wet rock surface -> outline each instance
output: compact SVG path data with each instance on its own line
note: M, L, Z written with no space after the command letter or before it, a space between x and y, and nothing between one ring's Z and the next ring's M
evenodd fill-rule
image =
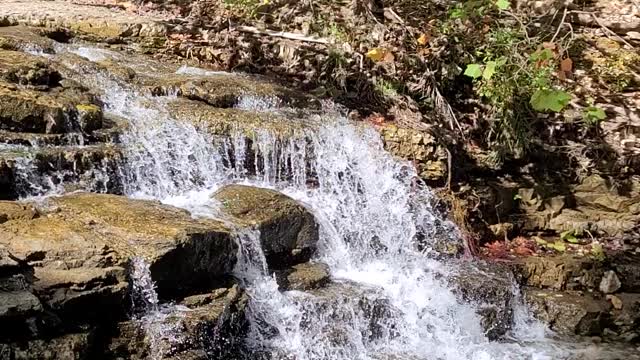
M513 325L513 310L519 300L516 291L511 274L507 265L493 264L483 262L463 263L460 271L449 279L456 294L464 301L479 304L478 314L482 320L481 324L488 338L495 341L506 335Z
M147 259L160 296L168 296L208 285L215 279L230 272L235 262L237 248L227 229L218 222L211 220L195 220L185 211L148 201L132 200L117 196L84 193L48 199L41 203L2 203L3 222L0 226L0 243L2 247L2 291L0 295L1 317L14 325L3 339L19 339L57 335L80 330L87 325L97 325L123 318L128 313L130 284L128 272L130 259L134 256L141 256ZM94 311L95 304L100 304L100 311Z
M305 291L320 288L326 285L330 282L330 276L328 267L324 264L316 262L308 262L293 266L289 269L276 272L276 277L279 287L285 290L292 290Z
M244 292L235 285L229 288L219 288L210 293L194 295L185 298L176 306L170 306L141 318L120 323L107 346L106 355L112 358L145 359L153 356L165 359L193 359L232 358L238 354L243 345L241 339L247 325L244 314L248 299Z
M254 227L260 230L260 240L268 263L271 268L280 268L307 261L315 251L315 247L318 240L318 226L312 214L296 201L282 194L272 190L239 185L228 185L216 192L212 197L221 203L224 212L248 226Z

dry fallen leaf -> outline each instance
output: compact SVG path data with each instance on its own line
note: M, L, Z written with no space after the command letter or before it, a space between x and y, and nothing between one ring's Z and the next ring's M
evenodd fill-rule
M430 36L424 33L422 34L421 34L417 40L417 43L423 46L427 44L429 42L430 38Z
M375 62L388 61L393 61L394 58L390 51L387 50L382 48L376 48L372 49L366 53L366 57L367 57Z
M572 61L570 58L566 58L561 61L561 70L568 73L572 71Z

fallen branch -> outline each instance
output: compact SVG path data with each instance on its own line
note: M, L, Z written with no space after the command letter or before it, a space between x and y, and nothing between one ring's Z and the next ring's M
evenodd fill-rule
M288 32L276 31L265 29L267 30L261 30L251 26L238 26L234 28L238 30L238 31L260 35L267 36L284 38L286 39L299 41L316 43L323 44L330 44L329 40L322 38L309 37L299 34Z

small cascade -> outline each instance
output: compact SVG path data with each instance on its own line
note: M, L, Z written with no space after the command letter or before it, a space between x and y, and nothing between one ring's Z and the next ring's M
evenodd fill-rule
M166 106L175 96L152 96L117 82L105 74L94 72L86 75L87 84L103 90L102 99L107 113L126 119L128 126L120 137L123 156L120 178L125 195L158 200L190 210L194 216L216 216L216 209L209 196L224 184L235 182L276 189L303 203L312 210L321 228L316 259L328 265L334 285L317 292L280 291L274 276L269 272L257 230L238 229L239 254L235 274L242 282L250 298L248 317L250 326L245 343L255 358L304 360L437 359L552 359L566 356L566 350L550 346L544 337L527 336L538 329L523 312L516 309L517 325L504 342L488 341L482 326L477 303L460 300L447 280L460 270L455 263L441 260L436 255L438 242L460 245L458 230L431 206L435 199L431 191L419 179L413 166L392 156L384 150L379 134L372 128L350 122L339 110L331 106L305 115L314 127L292 131L286 138L271 128L247 132L235 127L228 136L215 136L201 132L190 123L173 118ZM180 332L166 321L171 309L159 304L148 266L140 257L132 262L132 280L135 317L145 328L154 354L160 358L180 341ZM247 96L236 103L239 109L275 113L286 111L277 99ZM106 51L76 49L77 53L96 61L112 56ZM180 73L209 76L190 68L181 68Z
M131 291L133 318L139 323L145 334L145 341L149 347L150 358L154 360L164 358L168 355L178 346L185 341L181 335L179 324L175 321L167 321L172 316L179 316L180 314L175 307L166 305L160 305L154 282L152 279L148 263L142 257L133 257L131 267Z
M249 229L239 229L236 234L239 245L239 259L234 272L243 282L251 298L247 315L250 325L247 345L254 351L265 354L277 355L297 358L301 352L302 341L299 329L302 314L299 308L286 296L280 292L275 278L269 274L266 260L260 244L260 231Z

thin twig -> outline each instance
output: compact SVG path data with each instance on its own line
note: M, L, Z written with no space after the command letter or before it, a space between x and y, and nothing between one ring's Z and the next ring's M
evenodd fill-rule
M520 25L528 42L530 41L530 39L526 27L519 17L518 17L513 13L509 11L502 11L506 14L514 18Z
M281 32L270 30L260 30L254 27L250 26L237 26L236 29L242 32L246 32L255 34L259 35L277 37L293 40L308 42L323 44L329 44L329 40L322 38L309 37L299 34L288 32Z
M387 8L388 11L395 17L397 21L404 25L405 23L403 19L391 8Z
M452 157L451 153L449 149L445 147L445 149L447 153L447 163L448 167L447 174L447 188L450 192L451 191L452 171Z
M565 22L566 17L568 10L567 6L566 8L565 6L564 9L562 17L557 29L550 42L553 43L556 38L558 35L562 27Z

